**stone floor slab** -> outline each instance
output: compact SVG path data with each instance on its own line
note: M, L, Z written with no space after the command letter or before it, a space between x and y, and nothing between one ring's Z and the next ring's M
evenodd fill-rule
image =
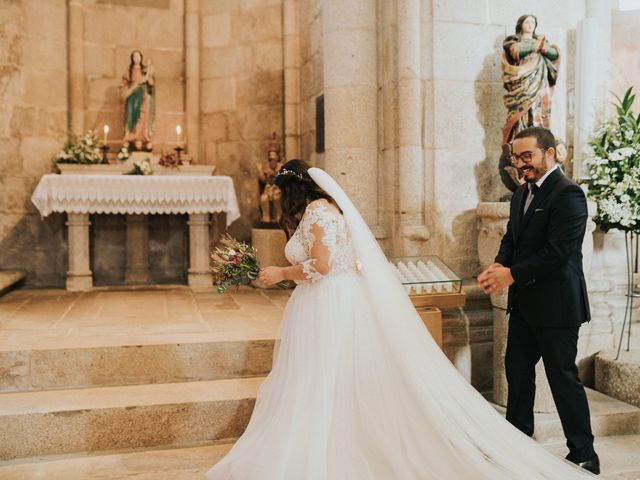
M64 348L85 348L132 345L171 344L189 340L202 342L274 339L277 334L289 291L271 291L244 287L221 296L215 292L194 292L183 286L150 287L142 288L111 288L95 289L89 292L68 292L64 290L40 289L19 289L0 297L0 351L17 351Z
M84 480L109 479L114 480L201 480L205 472L228 452L233 443L224 443L188 448L164 449L95 455L43 457L17 460L0 463L0 477L4 480L24 480L47 479ZM596 447L601 458L603 480L640 480L640 436L617 436L596 439ZM563 454L563 444L551 444L544 446L553 453L559 455Z

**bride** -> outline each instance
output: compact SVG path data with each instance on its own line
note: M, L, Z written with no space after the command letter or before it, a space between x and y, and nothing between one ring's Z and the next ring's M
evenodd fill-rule
M506 422L456 370L429 335L394 272L361 216L341 188L327 173L296 159L286 163L275 180L282 191L283 218L290 237L284 251L292 267L268 267L262 270L259 279L270 285L286 279L298 282L285 310L272 371L259 389L253 414L246 430L228 454L205 475L216 480L488 480L587 479L593 475L553 455Z

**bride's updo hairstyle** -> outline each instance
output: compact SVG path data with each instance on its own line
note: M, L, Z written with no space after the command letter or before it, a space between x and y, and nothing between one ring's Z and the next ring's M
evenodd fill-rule
M282 218L281 223L288 237L294 232L297 227L308 204L318 199L325 199L339 209L334 199L316 184L310 176L308 172L310 166L302 160L294 159L284 164L275 178L275 184L280 188L281 192Z

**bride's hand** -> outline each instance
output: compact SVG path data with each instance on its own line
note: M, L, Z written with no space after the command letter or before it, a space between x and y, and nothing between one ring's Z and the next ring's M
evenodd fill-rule
M284 280L283 269L282 267L271 266L261 269L258 278L258 280L269 286L274 285Z

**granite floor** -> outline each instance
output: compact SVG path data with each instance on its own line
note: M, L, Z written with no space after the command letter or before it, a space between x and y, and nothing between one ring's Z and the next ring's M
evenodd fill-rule
M30 349L77 348L119 345L147 345L171 342L250 340L275 337L290 291L256 289L245 287L221 296L215 292L196 292L181 286L161 287L119 288L104 288L82 293L68 292L64 290L22 289L11 291L0 298L0 351Z

